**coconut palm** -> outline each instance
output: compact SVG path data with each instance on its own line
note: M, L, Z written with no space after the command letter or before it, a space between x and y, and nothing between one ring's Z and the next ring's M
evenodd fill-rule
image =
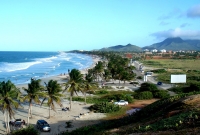
M69 80L66 84L65 82L65 90L63 91L64 93L67 89L69 93L70 91L70 109L71 111L72 96L73 98L75 92L77 96L78 95L77 92L82 90L83 86L83 76L80 71L76 69L72 69L69 74L70 79Z
M45 82L46 87L45 92L46 90L46 95L41 104L42 105L47 98L47 101L48 99L47 104L49 107L49 119L50 117L50 111L51 109L55 111L56 111L55 108L54 102L55 103L56 103L61 106L62 105L61 103L61 99L60 99L63 95L61 94L62 90L62 89L59 83L55 80L51 80L47 83Z
M101 72L102 73L104 68L103 63L104 62L98 61L98 64L97 62L94 68L94 69L96 73L97 78L98 76L98 82L99 80L99 76L101 76Z
M97 84L95 83L93 83L93 79L91 75L90 74L86 74L84 84L82 91L84 93L85 103L86 105L86 92L90 91L94 91L95 88L97 88Z
M19 106L19 104L16 99L19 99L20 94L21 94L20 92L11 81L6 81L8 82L2 81L4 82L0 82L0 106L2 113L3 111L6 127L6 131L9 135L10 130L9 123L9 118L10 120L13 116L14 118L14 112L13 108L16 108L16 110ZM7 118L7 123L6 121Z
M31 82L29 83L28 84L28 88L24 88L23 86L24 91L28 92L26 93L28 94L23 97L24 102L25 100L29 102L29 106L28 113L27 123L29 124L29 116L32 117L32 104L33 100L34 102L39 104L40 103L42 102L38 99L41 97L44 97L44 92L42 92L43 88L40 84L41 80L39 79L35 79L31 78Z

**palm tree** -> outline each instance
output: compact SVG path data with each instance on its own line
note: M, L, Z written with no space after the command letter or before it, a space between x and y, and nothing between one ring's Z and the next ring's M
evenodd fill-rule
M84 87L82 91L84 93L85 103L86 105L86 92L93 90L97 87L97 84L95 83L93 83L93 79L91 75L90 74L86 74L84 83Z
M17 108L16 109L19 107L19 103L15 100L18 99L20 98L18 97L22 94L21 93L15 86L11 81L6 81L8 82L2 81L4 82L0 82L0 107L2 112L3 112L5 120L6 127L6 131L9 135L10 130L9 123L9 118L12 119L10 118L14 117L14 112L13 108ZM7 122L6 124L6 120L7 118Z
M62 92L62 89L60 85L56 80L50 80L47 85L46 81L45 83L46 87L46 95L41 104L42 105L47 98L48 100L47 104L49 107L49 119L50 117L50 111L51 109L55 111L55 107L54 102L61 106L62 104L61 105L61 101L60 97L64 96L59 92Z
M28 100L29 104L29 108L28 113L27 123L29 124L29 116L32 117L32 104L33 100L34 102L39 104L40 103L41 103L39 99L40 97L44 97L44 92L42 92L43 88L40 84L41 80L39 78L38 80L36 79L31 78L31 82L28 84L28 88L24 88L23 86L23 88L27 93L28 94L23 97L23 100Z
M110 70L106 69L104 69L103 76L105 81L106 81L111 78L111 75Z
M97 78L98 76L98 82L99 80L99 76L101 76L101 74L103 71L104 67L103 66L103 62L99 61L98 60L98 64L97 62L94 68L94 69L96 73Z
M72 96L73 98L75 92L77 96L78 95L77 92L82 90L83 86L82 88L83 84L83 76L80 71L76 69L72 69L70 73L69 74L70 79L69 80L65 85L65 90L63 91L64 93L67 89L69 93L70 91L70 109L71 111Z

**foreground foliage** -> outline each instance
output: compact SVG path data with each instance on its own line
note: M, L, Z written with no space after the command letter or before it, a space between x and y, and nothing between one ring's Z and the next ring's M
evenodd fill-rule
M89 108L90 110L95 112L96 113L107 113L116 112L120 110L122 108L118 105L114 105L116 104L106 102L102 102L102 103L95 104L93 105Z
M137 90L135 96L134 94L134 98L142 100L145 99L159 98L160 99L166 98L170 96L168 92L169 91L159 90L155 84L148 83L144 83L140 85L142 86Z
M169 130L178 130L190 127L194 127L199 126L200 120L200 114L199 110L194 107L190 107L182 101L188 99L193 99L189 96L197 96L200 100L200 95L196 95L200 93L186 93L188 94L183 94L170 97L159 100L143 108L132 115L123 117L124 118L110 120L102 122L102 123L90 126L83 127L73 131L64 133L61 135L93 135L91 134L101 135L103 134L108 135L113 133L113 131L111 132L108 130L115 128L120 128L120 130L115 132L117 133L115 134L129 134L135 132L145 132L149 131L153 132ZM126 125L131 125L129 126L124 126Z
M28 127L20 129L20 130L15 131L10 134L12 135L39 135L38 129L37 131L32 125L29 125Z

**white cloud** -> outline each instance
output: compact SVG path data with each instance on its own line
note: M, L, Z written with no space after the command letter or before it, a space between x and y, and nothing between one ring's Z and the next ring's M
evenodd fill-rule
M151 36L153 36L159 39L163 39L171 37L180 37L184 39L200 39L200 31L190 30L183 30L179 28L175 28L177 29L171 29L164 31L159 31L151 34Z
M187 13L187 17L192 18L196 18L200 17L200 4L199 4L197 5L196 5L188 9Z

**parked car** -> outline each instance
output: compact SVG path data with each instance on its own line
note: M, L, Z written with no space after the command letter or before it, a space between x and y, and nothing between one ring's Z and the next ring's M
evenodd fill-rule
M162 85L162 82L157 82L157 85Z
M124 100L119 100L118 102L114 102L114 104L119 105L128 105L128 102Z
M38 120L36 124L37 129L39 129L41 131L45 131L50 132L51 130L51 129L48 123L44 120Z

